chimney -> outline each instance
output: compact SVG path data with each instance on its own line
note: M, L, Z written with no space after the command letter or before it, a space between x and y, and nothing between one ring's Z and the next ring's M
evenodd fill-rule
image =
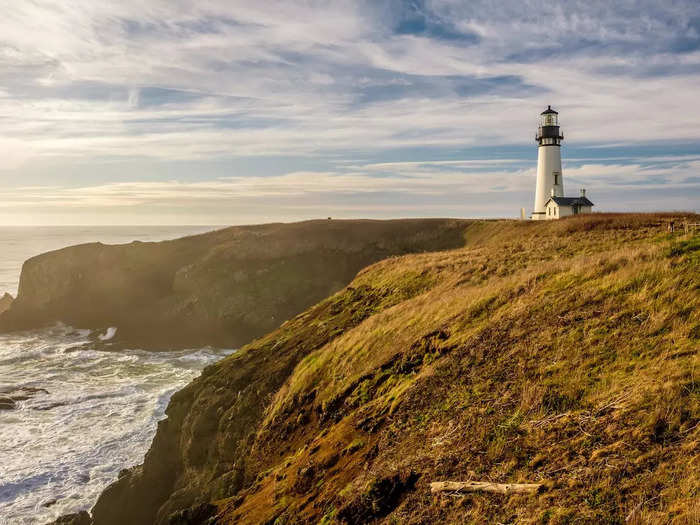
M550 191L550 196L553 197L555 196L555 190L553 186Z
M585 188L581 188L580 191L580 197L582 197L582 198L586 196L586 192Z

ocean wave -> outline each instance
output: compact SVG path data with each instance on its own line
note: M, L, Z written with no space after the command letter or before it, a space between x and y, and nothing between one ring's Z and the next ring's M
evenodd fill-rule
M49 329L18 334L0 335L0 387L5 390L27 388L43 390L18 402L15 409L0 411L0 456L4 459L0 479L0 515L9 523L27 525L45 523L63 514L91 508L101 491L118 476L119 470L141 462L172 394L197 376L204 367L233 352L208 348L185 351L152 353L144 350L108 352L91 347L89 331L58 325Z

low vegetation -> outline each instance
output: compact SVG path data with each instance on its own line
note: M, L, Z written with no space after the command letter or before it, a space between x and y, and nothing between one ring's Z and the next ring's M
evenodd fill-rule
M391 258L364 269L349 286L213 367L174 398L144 465L132 471L102 496L95 513L95 523L140 522L119 510L112 521L106 518L121 499L160 479L172 483L150 505L146 520L168 523L358 524L362 523L689 524L700 522L700 266L698 233L667 233L668 215L592 215L545 223L478 221L465 226L466 248ZM446 480L544 484L537 494L497 494L431 495L429 483ZM193 510L204 504L210 510L200 519Z

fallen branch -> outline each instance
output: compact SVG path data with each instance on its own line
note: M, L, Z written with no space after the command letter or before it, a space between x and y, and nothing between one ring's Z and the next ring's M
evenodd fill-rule
M543 484L516 484L518 483L507 484L475 481L463 482L443 481L445 482L433 482L430 484L432 493L447 492L479 492L479 491L503 494L529 494L538 492Z

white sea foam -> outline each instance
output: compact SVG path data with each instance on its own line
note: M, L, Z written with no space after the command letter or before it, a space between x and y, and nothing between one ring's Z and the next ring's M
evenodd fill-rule
M116 327L109 327L104 334L99 335L99 339L102 341L106 341L110 340L116 335L117 329Z
M133 350L122 352L102 352L89 347L89 333L60 326L52 329L19 334L0 335L0 390L25 388L44 389L49 393L38 390L27 400L19 401L17 409L0 411L0 524L43 524L63 514L91 508L101 491L116 478L121 469L141 462L154 435L157 421L161 419L171 395L199 374L203 367L232 352L207 349L160 353Z

